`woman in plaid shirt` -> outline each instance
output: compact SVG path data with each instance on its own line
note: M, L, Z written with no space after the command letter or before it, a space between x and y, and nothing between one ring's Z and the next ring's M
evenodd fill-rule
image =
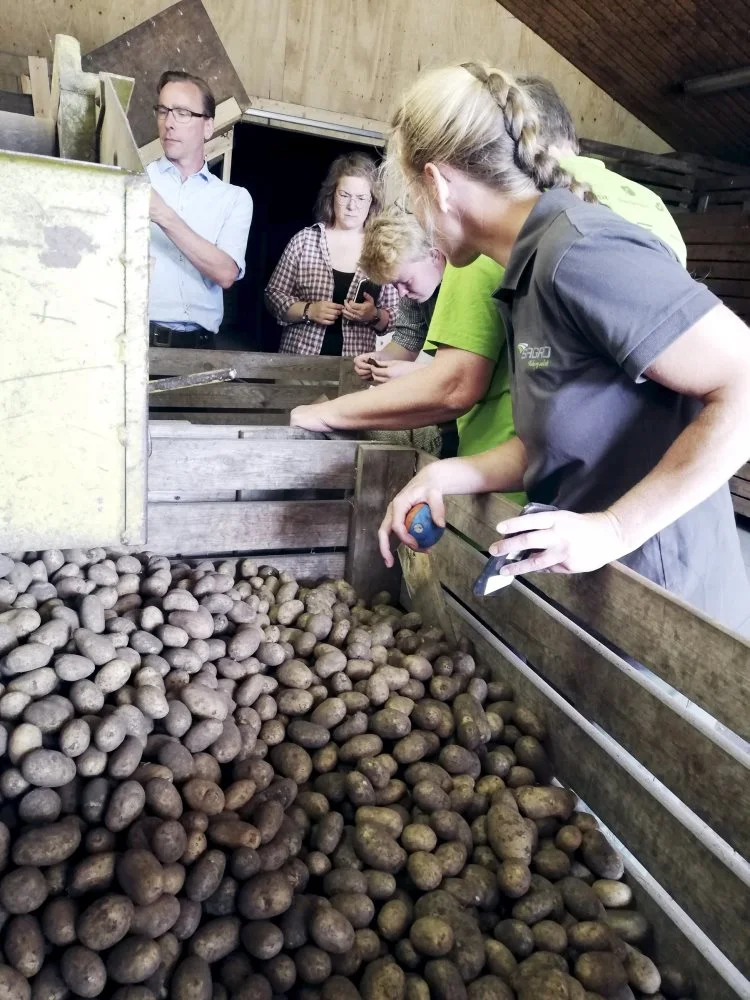
M362 303L354 302L359 282L366 277L359 266L365 224L370 214L376 215L380 207L376 182L376 164L361 152L339 156L332 164L318 196L315 213L317 222L297 233L288 244L268 283L265 293L266 305L283 329L280 353L356 356L376 348L376 335L384 335L391 327L400 300L394 285L381 286L376 302L367 292Z

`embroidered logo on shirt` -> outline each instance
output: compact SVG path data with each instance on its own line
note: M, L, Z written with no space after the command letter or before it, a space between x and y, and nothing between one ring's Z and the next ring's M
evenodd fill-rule
M549 366L551 357L551 350L550 346L535 347L526 343L519 343L517 347L519 358L527 363L527 368L545 368Z

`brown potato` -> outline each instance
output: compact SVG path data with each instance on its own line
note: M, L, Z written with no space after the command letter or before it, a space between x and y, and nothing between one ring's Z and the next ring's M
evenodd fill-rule
M289 881L281 871L261 873L249 879L241 888L237 898L237 906L241 915L250 920L271 919L280 915L288 909L292 902L293 890Z
M240 938L240 920L236 917L229 916L214 919L202 925L189 941L189 948L191 953L212 964L224 958L239 948Z
M409 938L416 951L421 955L436 958L442 957L450 953L454 946L455 939L453 930L449 922L438 917L427 916L416 919L409 930Z
M85 998L96 997L103 991L107 978L107 972L104 963L97 953L80 946L74 946L67 949L63 954L60 961L60 971L65 984L77 995Z
M151 851L139 849L129 849L122 854L117 861L116 868L117 878L122 888L134 903L139 906L149 905L157 900L161 895L163 890L162 879L162 866Z
M310 930L311 936L317 946L330 954L345 954L353 948L355 937L355 929L344 914L332 906L320 906L315 910L310 923Z
M119 943L111 950L107 958L106 964L108 976L116 982L123 984L142 983L155 973L161 961L161 955L158 944L142 936L129 936Z
M610 952L603 952L589 951L579 956L575 964L575 976L587 990L607 996L611 995L627 984L628 978L622 963Z
M360 985L360 992L363 1000L397 1000L404 997L406 981L405 975L401 968L390 958L379 958L369 964L364 971Z

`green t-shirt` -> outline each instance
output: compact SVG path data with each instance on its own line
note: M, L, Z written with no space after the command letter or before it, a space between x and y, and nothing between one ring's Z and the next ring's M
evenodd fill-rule
M480 256L474 263L459 270L447 264L424 350L443 345L468 351L495 361L495 368L485 396L456 421L459 435L458 456L474 455L502 444L514 436L507 355L504 329L492 294L502 281L504 268L486 256ZM526 502L525 493L507 494L509 500L522 504Z
M647 187L609 170L602 161L591 157L576 156L560 159L561 166L570 171L578 181L589 184L599 201L630 222L638 225L653 233L673 250L682 265L686 266L687 254L685 244L677 224L661 198Z

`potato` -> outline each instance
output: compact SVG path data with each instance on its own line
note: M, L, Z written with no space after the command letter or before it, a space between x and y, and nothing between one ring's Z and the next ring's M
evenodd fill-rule
M439 887L443 877L442 869L438 860L430 853L423 851L417 851L410 854L407 861L407 870L414 885L422 892L427 892Z
M209 816L217 815L222 812L225 806L224 793L216 782L203 778L197 777L185 783L182 789L182 796L186 804L192 809L203 812Z
M409 939L418 953L431 958L437 958L442 957L450 953L454 946L455 940L453 930L449 922L438 917L427 916L416 919L409 930Z
M161 896L163 890L162 881L162 866L156 858L150 851L139 849L128 849L118 859L116 865L117 878L123 890L137 906L144 906L153 903Z
M404 1000L405 996L406 978L404 973L391 958L379 958L369 964L364 971L360 984L360 993L363 1000Z
M614 994L619 989L627 984L628 979L626 971L622 964L612 953L591 951L580 955L575 963L575 976L587 990L607 996Z
M142 983L155 973L161 961L161 955L158 944L142 936L129 936L119 943L110 951L106 963L108 976L116 982L123 984Z
M104 818L105 826L111 831L117 833L129 827L142 814L146 801L146 793L143 787L139 782L132 780L121 783L115 788L110 798Z
M344 954L350 951L354 945L355 935L354 927L343 913L331 906L317 908L312 917L310 924L310 934L316 945L330 954Z
M558 897L553 888L541 888L529 893L515 904L512 910L513 917L526 923L530 926L547 917L556 909Z
M537 951L545 951L563 954L568 946L568 937L564 927L555 921L543 920L535 924L532 929L535 944Z
M612 932L604 922L595 920L583 920L571 925L568 929L568 938L571 947L580 952L593 951L610 951L612 946Z
M74 994L86 998L96 997L103 991L107 978L107 972L104 963L98 954L82 946L74 946L69 948L62 954L60 962L60 971L64 981Z
M5 956L10 965L27 978L31 978L39 972L43 964L45 952L45 944L40 925L36 918L28 914L14 916L10 919L5 928L4 947Z
M57 788L67 784L75 778L76 770L75 763L61 752L55 750L35 749L25 755L21 763L21 772L25 780L30 784L38 787Z
M250 878L242 887L237 898L237 906L241 915L250 920L263 919L271 919L280 915L288 909L292 901L293 890L288 880L282 872L265 872Z
M107 895L95 901L82 912L77 922L76 929L78 940L87 948L96 952L107 950L124 938L129 933L134 913L133 903L126 896L116 895Z
M46 938L54 945L65 946L73 943L77 936L76 924L77 916L77 906L71 899L64 897L58 897L48 902L45 906L41 916L42 929Z
M74 896L82 895L91 892L100 892L109 888L114 881L116 856L114 852L104 852L84 859L75 866L69 880L67 891Z
M9 914L25 914L33 912L43 905L48 895L48 887L44 876L39 868L30 866L22 866L4 875L0 883L0 903Z
M12 859L15 864L21 866L27 865L43 867L59 864L67 860L75 853L81 842L81 827L73 820L67 819L35 829L25 831L16 838L12 850Z
M375 823L358 823L354 833L353 845L356 854L363 863L374 869L394 874L401 870L406 862L407 855L403 848L390 836L385 828Z
M424 970L425 979L430 986L431 996L435 1000L462 1000L467 997L466 988L456 965L446 959L433 959L426 963Z
M433 852L437 844L437 834L428 826L419 822L419 824L410 824L405 827L400 837L401 845L410 853L418 851Z
M5 1000L31 1000L31 989L27 979L13 968L8 965L0 964L0 996Z
M499 977L491 975L485 975L471 983L467 988L467 994L468 1000L515 1000L514 995L508 985L502 981ZM545 1000L540 995L535 1000Z
M597 830L586 830L583 836L581 849L584 862L591 871L601 879L616 880L621 879L624 873L624 863L618 852L608 842L602 833Z
M616 935L628 944L633 945L641 944L648 936L650 931L649 923L643 915L634 910L618 909L606 913L604 919L606 923Z
M601 903L597 895L590 886L577 878L569 877L559 881L557 887L562 894L563 900L568 911L579 921L595 921L603 917L604 911Z
M505 860L516 859L527 865L530 863L533 849L533 837L524 819L519 815L513 815L499 806L491 806L487 815L487 834L489 843L498 858Z
M170 987L170 993L173 1000L211 1000L213 991L211 967L205 960L196 955L190 955L181 961L174 972Z
M223 852L219 850L209 850L204 852L190 869L187 875L185 883L185 893L188 898L194 901L201 902L208 899L217 889L224 875L226 864L226 858Z

